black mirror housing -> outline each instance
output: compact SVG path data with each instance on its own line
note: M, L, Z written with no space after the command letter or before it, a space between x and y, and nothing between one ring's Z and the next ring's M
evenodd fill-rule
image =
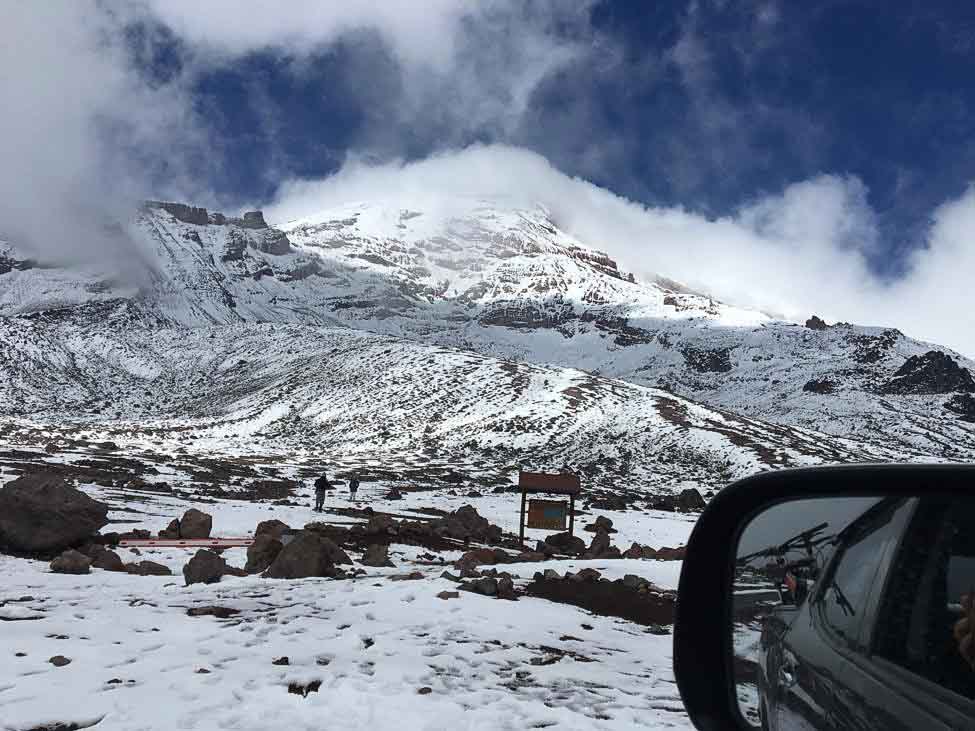
M913 497L921 495L975 496L975 465L898 465L886 464L824 467L768 472L736 482L717 494L701 515L688 541L680 578L674 628L674 670L678 686L688 714L698 729L753 728L742 718L734 692L735 683L731 649L732 601L731 591L735 570L735 552L741 532L753 517L777 503L809 498L870 497Z

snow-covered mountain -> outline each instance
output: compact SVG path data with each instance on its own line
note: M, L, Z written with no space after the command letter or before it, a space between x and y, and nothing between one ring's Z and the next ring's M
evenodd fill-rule
M0 244L0 415L6 439L47 439L55 431L164 447L326 452L331 459L406 465L460 466L489 476L522 464L583 469L598 483L717 484L761 467L857 459L971 459L975 454L975 364L944 348L913 340L894 330L819 322L800 325L724 304L665 279L639 281L598 249L599 241L577 242L542 208L524 209L493 201L457 199L449 206L359 203L269 228L260 212L232 218L179 204L147 203L125 229L146 273L134 278L31 260L12 243Z

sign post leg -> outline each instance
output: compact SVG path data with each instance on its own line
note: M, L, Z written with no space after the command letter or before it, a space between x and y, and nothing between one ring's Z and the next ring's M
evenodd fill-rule
M525 513L527 492L523 488L521 498L519 530L520 541L523 547L524 546L525 534Z
M569 519L569 535L572 536L574 535L574 506L575 496L571 494L570 498Z

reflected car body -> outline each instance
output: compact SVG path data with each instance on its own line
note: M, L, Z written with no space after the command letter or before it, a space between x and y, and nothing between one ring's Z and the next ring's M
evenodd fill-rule
M759 712L763 728L773 731L788 729L940 729L975 728L974 704L875 654L878 618L896 555L903 545L920 499L887 499L866 512L837 536L837 544L806 600L797 606L779 605L763 621L760 643L758 682ZM860 581L843 586L844 557L847 574L854 570Z

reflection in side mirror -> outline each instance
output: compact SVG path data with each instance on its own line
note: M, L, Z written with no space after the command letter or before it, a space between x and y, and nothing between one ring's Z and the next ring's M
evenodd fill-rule
M975 678L975 504L970 498L917 497L803 499L777 504L758 514L746 525L738 541L734 574L732 643L736 689L741 715L753 726L767 729L814 728L935 728L934 719L972 718Z

